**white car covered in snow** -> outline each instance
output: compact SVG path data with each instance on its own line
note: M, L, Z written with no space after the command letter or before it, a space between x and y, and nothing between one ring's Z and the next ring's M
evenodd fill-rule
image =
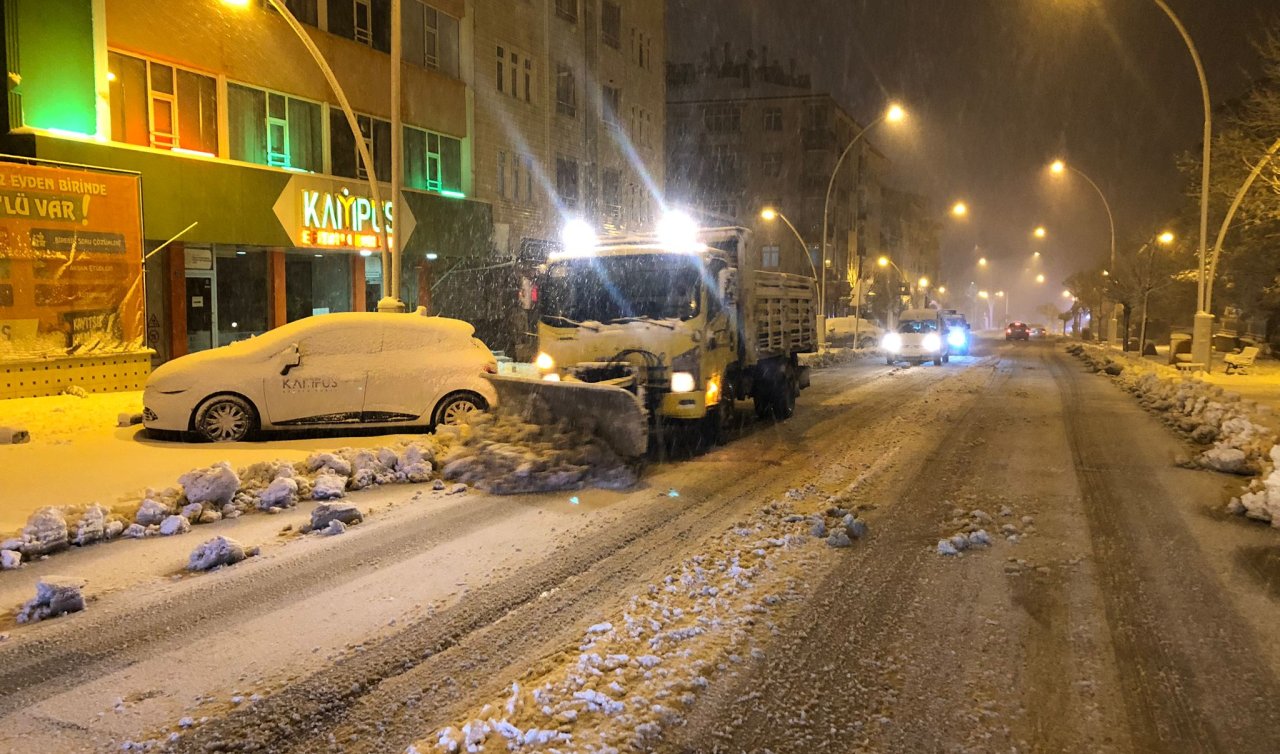
M495 392L483 373L496 373L496 359L467 322L419 314L339 313L309 317L280 327L255 338L175 359L154 370L144 390L144 425L148 430L192 434L209 441L239 441L258 430L294 428L423 428L460 422L469 412L486 409L497 401Z

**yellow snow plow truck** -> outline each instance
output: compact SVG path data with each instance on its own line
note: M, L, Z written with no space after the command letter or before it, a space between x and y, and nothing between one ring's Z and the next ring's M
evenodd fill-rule
M651 428L656 441L685 432L712 443L721 437L738 401L752 400L759 418L789 419L801 389L809 386L809 369L799 364L798 355L817 350L815 282L809 277L754 269L750 231L743 228L698 229L685 217L683 233L662 230L654 236L597 239L588 231L567 235L564 248L550 256L538 285L538 353L535 364L541 379L494 377L501 408L520 410L532 400L546 401L541 414L590 428L624 457L636 458L646 454Z

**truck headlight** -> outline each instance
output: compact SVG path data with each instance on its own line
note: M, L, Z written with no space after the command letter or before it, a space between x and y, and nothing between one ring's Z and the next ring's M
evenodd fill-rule
M890 332L883 337L881 344L883 349L891 353L896 353L900 351L902 347L902 341L901 337L898 333Z
M671 392L676 393L682 393L693 392L696 388L696 381L693 374L689 372L674 372L671 377Z
M546 372L553 370L555 366L555 361L550 355L544 352L540 352L536 357L534 363L535 367L541 371Z
M942 344L941 339L937 333L927 333L922 340L922 346L926 351L935 352L941 350Z
M966 342L966 336L964 331L959 328L953 328L948 332L947 341L950 346L956 348L963 348Z

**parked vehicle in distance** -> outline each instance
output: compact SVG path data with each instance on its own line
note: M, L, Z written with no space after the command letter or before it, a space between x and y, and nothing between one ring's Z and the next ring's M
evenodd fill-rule
M1030 336L1033 338L1043 338L1047 336L1048 332L1047 326L1040 324L1033 324L1029 326L1030 328Z
M1020 322L1012 322L1006 328L1006 341L1021 340L1027 341L1031 338L1030 327L1024 323Z
M942 315L947 344L952 355L969 355L971 348L972 336L971 329L964 315L955 310L942 310Z
M826 320L826 330L828 343L838 346L865 348L871 348L879 344L885 332L884 328L871 320L851 316L830 318Z
M944 335L944 322L941 312L934 309L907 309L899 315L897 329L886 334L882 340L882 347L886 353L886 363L891 365L899 361L907 361L918 365L931 360L937 366L949 361L950 349Z
M372 427L392 429L425 428L461 422L467 414L496 404L495 390L483 374L497 372L496 359L467 322L422 314L358 313L323 314L292 322L251 339L178 358L160 366L148 377L144 392L144 426L150 431L169 432L214 442L241 441L259 430L294 428L325 428Z

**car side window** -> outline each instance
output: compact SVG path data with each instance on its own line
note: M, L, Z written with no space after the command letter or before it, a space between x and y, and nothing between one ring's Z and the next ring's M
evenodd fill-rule
M365 327L325 327L302 335L298 340L299 348L303 360L310 358L377 353L382 349L382 335L379 328Z

